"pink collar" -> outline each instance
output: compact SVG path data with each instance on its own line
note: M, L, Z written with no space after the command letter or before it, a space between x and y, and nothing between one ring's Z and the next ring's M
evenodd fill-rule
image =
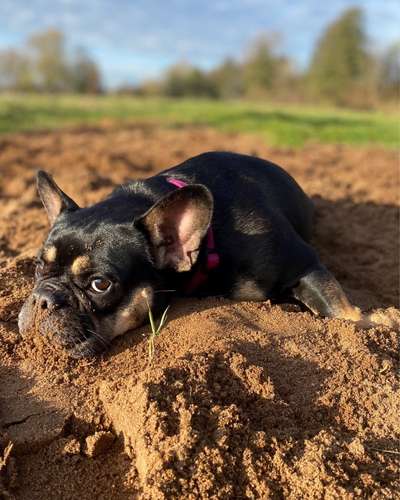
M207 233L207 263L205 269L199 269L195 272L185 289L186 293L190 294L206 282L208 278L208 272L214 269L219 266L220 258L215 248L214 234L211 225ZM179 188L185 187L187 183L181 180L172 177L168 177L166 181Z

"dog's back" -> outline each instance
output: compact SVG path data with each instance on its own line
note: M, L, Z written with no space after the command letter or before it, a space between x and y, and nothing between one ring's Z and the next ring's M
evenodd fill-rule
M312 223L312 203L293 178L281 168L267 161L250 156L226 152L208 152L192 158L177 166L167 170L152 179L158 183L165 184L162 179L166 177L176 178L190 184L203 184L210 190L214 199L214 213L212 223L214 229L216 244L221 257L221 264L209 281L210 290L224 292L235 287L237 282L245 276L254 278L268 296L280 295L290 288L311 267L318 261L315 251L308 244L311 235Z
M251 226L255 220L269 216L283 217L289 221L298 234L306 241L310 240L312 225L313 206L311 201L292 177L280 167L268 161L256 157L228 152L207 152L189 159L183 163L160 174L164 176L177 176L190 183L198 183L207 186L213 194L215 203L215 215L218 225L218 216L225 218L227 210L234 213L234 217L240 216L243 225L247 224Z

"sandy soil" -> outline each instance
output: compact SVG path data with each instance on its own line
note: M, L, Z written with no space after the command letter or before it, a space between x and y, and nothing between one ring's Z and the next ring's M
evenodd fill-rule
M165 498L399 498L399 393L396 379L397 333L386 327L359 331L349 322L316 318L292 304L235 303L219 299L177 301L171 309L167 326L157 340L155 358L149 367L147 356L148 326L130 333L115 342L109 352L96 362L73 361L38 337L21 340L17 329L16 316L32 284L33 258L48 229L46 219L35 192L33 172L40 167L52 172L63 188L82 204L94 202L109 192L114 185L129 178L144 177L204 150L226 149L255 154L277 162L289 170L314 199L318 213L315 243L324 261L342 283L352 300L364 309L398 307L398 158L394 152L311 145L302 150L270 149L252 137L225 135L203 129L164 130L150 127L98 128L10 136L0 139L0 496L22 499Z

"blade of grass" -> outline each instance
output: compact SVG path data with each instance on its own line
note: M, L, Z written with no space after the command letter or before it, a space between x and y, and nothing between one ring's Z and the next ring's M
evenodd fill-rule
M155 350L155 338L160 334L163 327L167 319L167 313L169 306L165 309L162 315L157 328L155 322L153 314L149 302L146 296L146 301L148 308L148 313L151 330L148 341L148 361L150 365L154 356Z
M169 305L164 311L161 317L157 331L157 336L161 331L167 319L167 314L169 307Z
M154 336L156 333L156 329L154 319L151 308L147 299L146 297L146 300L148 308L148 314L151 327L153 334Z

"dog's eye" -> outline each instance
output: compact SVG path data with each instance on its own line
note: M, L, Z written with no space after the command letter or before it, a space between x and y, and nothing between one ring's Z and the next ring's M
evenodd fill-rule
M109 290L112 284L110 280L103 278L96 278L92 280L91 285L92 290L98 293L103 293Z

